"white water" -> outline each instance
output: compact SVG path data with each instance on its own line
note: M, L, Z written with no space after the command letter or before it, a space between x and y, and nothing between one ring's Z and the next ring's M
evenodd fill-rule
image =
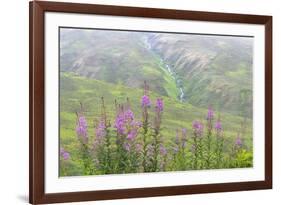
M180 87L180 91L181 93L180 97L181 101L182 102L184 98L184 93L182 87Z
M168 64L165 64L166 67L169 73L174 80L175 78L174 73L173 72ZM161 58L161 62L164 63L162 59Z
M176 80L176 75L170 66L166 63L165 62L161 57L161 61L165 66L168 72L172 78ZM176 81L177 88L179 89L180 96L179 97L179 98L182 103L184 100L185 94L184 96L183 87L178 85Z

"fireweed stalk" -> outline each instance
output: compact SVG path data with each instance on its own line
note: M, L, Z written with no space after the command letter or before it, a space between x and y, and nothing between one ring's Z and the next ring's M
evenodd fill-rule
M208 109L207 117L206 115L207 125L207 137L206 141L207 139L206 146L206 158L205 160L206 164L206 168L210 168L211 164L211 148L212 138L213 124L214 112L210 106Z
M159 162L159 149L161 141L161 136L160 132L162 116L164 107L164 104L162 99L159 98L156 100L155 111L154 125L153 132L153 140L152 145L154 149L153 153L152 170L154 172L158 171Z
M234 145L234 153L235 157L241 150L243 145L242 139L240 134L238 134L235 140Z
M65 149L61 147L60 150L60 165L61 175L63 176L67 175L66 168L67 161L71 158L70 157L69 151L68 153Z
M139 129L142 127L142 123L136 120L134 116L134 114L131 110L130 106L129 99L127 99L127 109L125 113L125 117L127 121L127 125L126 126L127 130L125 142L125 148L127 152L128 159L128 163L127 172L136 172L138 171L139 161L139 150L140 148L138 143L137 145L137 137L139 133Z
M193 143L192 147L194 155L193 158L193 169L197 169L201 167L201 164L199 164L199 157L200 157L202 161L202 146L203 124L199 121L194 121L192 126L193 128Z
M111 124L107 117L106 109L104 101L104 99L102 96L101 101L101 116L99 121L97 124L95 131L96 137L94 141L93 148L93 152L97 155L97 159L95 161L98 166L98 169L104 173L107 174L111 173L112 167L111 145L110 134L110 130Z
M182 128L181 131L181 146L182 158L184 159L183 162L183 169L186 169L188 162L188 158L186 156L186 149L185 151L187 144L187 130L186 128Z
M149 123L148 119L149 119L148 109L150 108L151 104L149 96L149 88L145 80L144 85L144 91L143 95L141 99L142 115L142 119L143 137L142 136L143 144L143 156L142 163L144 173L149 171L147 164L148 145L149 143L147 137L148 139L149 127Z
M220 117L219 118L216 122L214 127L216 131L216 145L215 149L216 159L216 168L221 168L222 157L223 157L222 155L224 143L223 132L222 126L221 122Z
M102 119L104 122L104 129L105 141L106 153L105 151L106 159L106 165L105 163L106 170L105 168L106 173L110 173L110 172L112 169L112 160L110 146L111 148L110 135L110 130L111 124L109 120L107 118L106 108L105 106L104 99L103 97L101 98L102 102L102 111L101 116L102 114Z
M100 119L97 123L95 130L95 138L93 144L92 152L93 154L93 159L96 170L102 173L107 172L104 170L106 170L104 150L105 138L106 134L105 130L106 128L105 124L104 119Z
M69 152L67 152L64 148L60 148L60 153L61 159L66 161L70 159L70 155Z
M117 132L117 138L116 143L117 147L118 163L118 170L121 172L125 171L126 172L133 172L137 171L138 160L138 156L136 153L136 139L140 128L142 124L134 119L134 114L131 109L130 107L129 100L127 100L127 105L121 105L120 108L119 112L116 117L115 123L115 127Z
M234 160L234 166L238 166L238 167L240 166L242 162L241 163L238 159L237 161L238 156L243 152L242 146L243 148L243 143L242 138L240 133L239 132L235 140L234 145L234 151L233 155L234 159L233 162Z
M160 144L159 150L160 156L161 154L162 159L160 163L160 170L164 171L166 170L167 162L167 155L168 153L166 147L162 144Z
M175 145L174 149L176 166L181 170L185 170L187 166L188 159L186 155L187 137L187 129L185 128L181 128L183 129L178 129L176 130Z
M123 173L127 165L127 160L126 149L128 149L128 146L126 146L125 141L125 120L124 107L121 105L120 104L118 113L115 119L115 126L114 126L116 129L116 136L117 156L117 172L119 173Z
M92 162L90 155L90 151L88 143L88 128L87 121L82 111L82 103L81 105L81 111L77 113L76 131L77 137L80 143L81 151L81 157L84 168L84 175L89 175L93 173Z

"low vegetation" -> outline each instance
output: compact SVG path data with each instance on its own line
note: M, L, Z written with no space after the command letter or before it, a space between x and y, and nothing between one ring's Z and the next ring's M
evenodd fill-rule
M197 108L187 103L180 103L178 100L149 91L149 87L146 83L143 89L133 89L120 85L116 85L82 77L69 73L61 73L61 82L60 144L61 148L60 163L60 176L112 174L146 172L172 171L248 167L252 167L252 145L251 120L224 113L215 113L211 106L207 109Z

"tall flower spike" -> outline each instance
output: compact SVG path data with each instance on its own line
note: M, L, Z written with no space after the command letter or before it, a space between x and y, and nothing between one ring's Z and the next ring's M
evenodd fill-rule
M156 108L157 112L162 112L164 107L164 103L162 99L158 98L156 101Z
M149 87L146 81L144 81L144 93L142 94L146 95L149 95Z
M130 108L124 112L124 116L126 120L130 121L134 119L134 114L130 109Z
M77 124L76 126L76 130L77 136L81 139L82 139L83 142L86 143L88 139L87 128L87 122L85 116L84 116L80 114L80 115L78 114Z
M240 136L241 135L238 135L235 141L235 145L238 147L242 147L243 143L242 144L242 140Z
M196 134L196 135L201 136L203 132L203 124L199 121L194 121L193 124L193 128Z
M135 129L131 129L128 134L127 137L127 139L131 141L134 140L137 135L137 130Z
M105 132L106 126L104 121L102 119L98 124L97 128L96 129L96 137L100 139L104 137L106 133Z
M214 112L210 106L209 106L206 119L208 120L212 120L214 117Z
M143 108L148 107L150 107L151 103L148 95L143 95L141 100L141 104Z
M143 108L147 108L150 107L151 103L149 97L149 88L147 83L146 82L145 80L144 82L144 90L143 95L141 100L141 104Z
M115 127L117 130L118 134L124 135L126 130L125 125L125 120L124 113L122 112L120 112L117 116L115 120Z
M69 152L65 151L62 147L60 150L60 154L63 159L65 160L69 160L70 159L70 155Z
M221 122L220 120L217 120L215 124L215 128L217 132L222 131L222 127Z

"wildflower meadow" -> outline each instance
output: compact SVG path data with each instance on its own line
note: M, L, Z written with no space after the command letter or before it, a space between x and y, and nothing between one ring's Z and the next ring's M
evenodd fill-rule
M120 30L85 28L77 28L59 27L59 150L59 176L74 176L182 171L221 169L248 168L253 167L253 53L254 38L249 36L212 35L206 34L129 30Z
M149 93L149 86L145 82L142 96L140 96L138 109L141 114L140 118L136 117L129 98L124 103L114 102L114 109L115 117L110 119L105 103L106 99L103 96L100 100L101 113L98 117L98 121L91 123L91 116L86 117L82 102L76 113L76 124L72 124L76 134L76 139L79 145L77 148L79 154L74 157L65 147L60 147L60 176L66 176L71 175L69 172L74 161L78 162L81 166L80 174L87 175L118 174L131 173L177 171L212 169L243 168L252 166L252 152L246 148L243 142L243 138L241 130L237 130L237 135L231 142L225 143L226 138L224 124L219 113L217 113L209 106L204 119L194 119L190 127L177 127L173 136L166 136L162 131L162 122L165 121L165 113L166 109L164 100L160 98L152 99Z

